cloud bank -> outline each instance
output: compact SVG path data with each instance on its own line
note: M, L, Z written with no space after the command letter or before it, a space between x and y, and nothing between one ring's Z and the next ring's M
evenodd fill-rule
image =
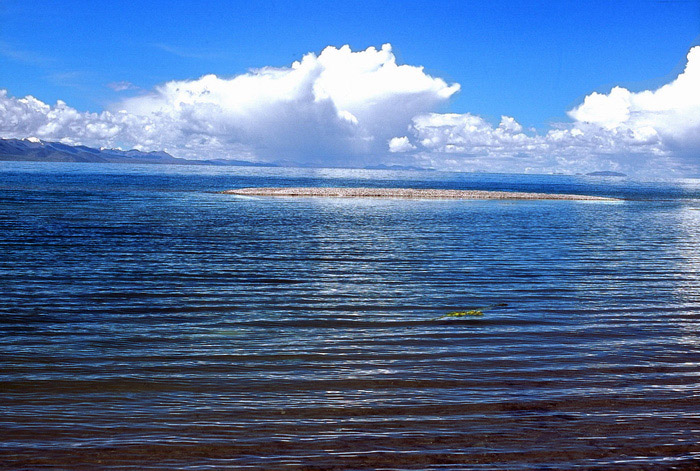
M567 113L573 122L556 126L545 134L527 132L511 117L503 116L499 125L495 126L480 117L469 114L422 114L414 117L407 136L391 139L388 145L391 152L401 153L410 152L425 165L465 170L544 172L583 172L602 169L652 173L661 170L683 173L697 173L700 169L700 46L690 49L685 70L672 82L656 90L635 92L616 86L607 94L593 93L585 97L582 104Z
M658 139L667 150L684 153L700 153L700 45L691 49L687 56L687 64L684 71L672 82L654 91L643 91L635 94L624 88L614 87L608 95L595 93L586 97L581 105L569 112L569 116L578 122L592 123L608 130L628 131L641 139Z
M81 113L61 102L52 107L32 97L17 99L0 94L0 133L7 137L23 137L31 135L41 138L101 145L126 145L148 150L164 149L184 158L249 158L259 160L279 160L336 165L375 162L376 156L387 153L387 140L406 129L415 115L433 110L443 105L460 87L426 74L422 67L397 64L389 44L380 49L370 48L355 53L348 47L327 47L319 55L309 54L289 67L279 68L266 67L227 79L209 75L190 81L171 81L144 95L124 100L101 114Z
M700 46L690 50L685 70L672 82L656 90L633 92L617 86L606 94L592 93L567 114L573 121L556 125L544 134L525 129L512 117L503 116L497 126L474 114L437 113L459 89L459 84L450 84L426 73L422 67L398 64L389 44L354 52L348 46L326 48L318 55L311 53L287 67L258 69L227 79L210 74L194 80L168 82L145 94L123 100L101 113L80 112L61 101L51 106L33 97L15 98L0 89L0 137L33 137L73 144L163 150L184 158L222 158L309 163L332 166L353 166L379 163L417 165L456 170L519 172L583 172L595 170L654 171L661 168L679 172L700 171ZM124 91L121 82L110 86Z

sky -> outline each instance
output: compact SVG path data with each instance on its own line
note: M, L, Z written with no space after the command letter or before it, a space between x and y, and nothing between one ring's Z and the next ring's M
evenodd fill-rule
M308 1L244 2L144 1L140 2L32 1L0 0L0 137L35 137L75 144L165 151L184 158L229 158L336 166L359 166L380 163L469 171L568 173L607 170L654 174L661 170L679 174L700 174L700 47L700 0L458 1L312 2Z

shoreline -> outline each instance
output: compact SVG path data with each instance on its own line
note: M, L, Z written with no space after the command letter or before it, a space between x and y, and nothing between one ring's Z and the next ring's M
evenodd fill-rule
M584 195L562 194L555 194L528 192L492 191L478 190L452 190L401 188L350 188L300 187L254 187L222 191L221 193L226 194L249 196L294 197L323 197L346 198L391 198L414 199L464 199L487 200L557 200L580 201L622 201L616 198Z

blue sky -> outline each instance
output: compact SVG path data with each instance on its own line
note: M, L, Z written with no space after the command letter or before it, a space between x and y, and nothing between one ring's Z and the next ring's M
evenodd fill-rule
M78 109L96 111L115 98L107 83L127 81L145 89L167 80L194 78L210 73L228 77L256 67L288 65L308 52L320 52L325 46L349 44L355 50L390 42L400 62L424 66L429 73L460 83L463 88L450 104L451 111L475 113L495 119L504 114L517 117L524 126L541 126L552 119L561 119L565 110L592 91L620 84L634 90L662 83L672 72L678 72L691 45L698 44L700 32L700 0L567 1L343 2L184 2L162 1L137 2L51 1L5 1L0 2L0 85L16 96L30 94L50 103L60 98Z
M79 111L99 112L128 97L141 95L168 81L195 79L209 73L228 79L260 66L286 67L309 52L320 53L325 47L349 44L354 52L391 43L397 63L425 67L426 73L462 87L430 111L476 114L496 126L503 115L513 117L525 128L534 127L545 133L553 123L568 121L567 113L593 92L608 93L614 85L634 92L658 87L673 80L684 69L689 48L700 43L700 0L568 1L351 2L181 2L163 1L125 2L0 0L0 87L13 97L33 96L50 105L61 99ZM129 84L130 89L113 91L116 83Z

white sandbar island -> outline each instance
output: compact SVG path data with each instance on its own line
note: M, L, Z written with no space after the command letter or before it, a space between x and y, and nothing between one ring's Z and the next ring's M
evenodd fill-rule
M424 189L402 188L376 188L302 187L281 187L275 188L259 187L257 188L244 188L224 191L221 193L227 194L251 196L291 197L328 197L351 198L394 198L417 199L464 199L487 200L493 199L500 200L556 200L587 201L620 201L614 198L584 195L520 192L498 191L465 190Z

